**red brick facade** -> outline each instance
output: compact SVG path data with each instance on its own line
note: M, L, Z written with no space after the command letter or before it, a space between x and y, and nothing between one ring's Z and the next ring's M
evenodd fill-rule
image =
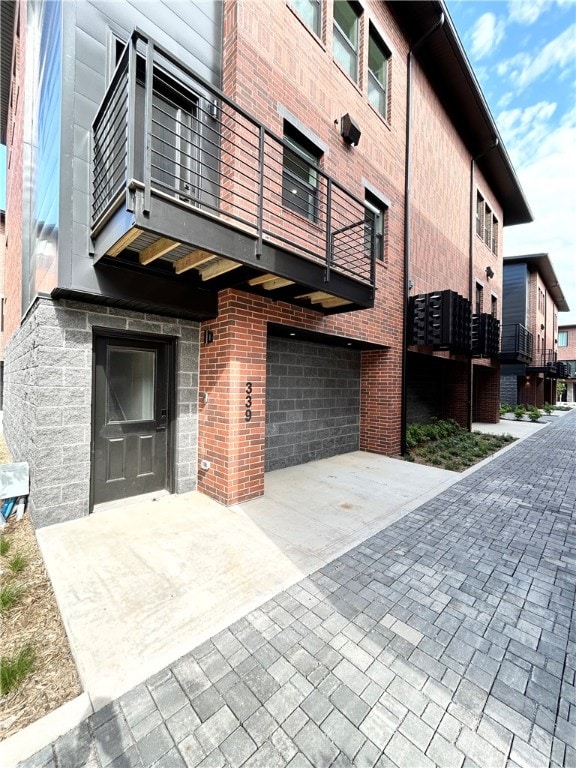
M320 166L362 199L366 182L391 202L386 219L386 249L384 261L377 264L375 308L331 317L231 290L220 295L218 320L205 324L215 341L201 346L200 368L199 461L210 461L210 470L200 470L199 488L227 504L248 499L263 493L265 434L266 336L268 322L371 342L386 347L362 352L360 448L393 455L399 452L401 441L402 345L403 335L404 181L406 145L406 112L407 42L383 3L368 2L360 19L359 76L355 84L332 58L332 3L323 3L322 39L313 34L285 0L271 0L265 5L230 1L225 4L223 80L225 92L281 136L286 115L292 116L326 147ZM410 277L414 294L450 289L470 298L470 233L476 201L470 199L472 165L469 153L422 72L414 66L413 159ZM485 311L491 312L491 295L495 295L500 314L502 273L500 248L502 212L482 176L476 170L473 189L479 188L499 221L496 255L475 235L473 245L473 280L485 285ZM366 98L368 23L374 24L391 50L388 119L378 114ZM437 355L452 358L444 414L466 426L471 405L471 363L461 356ZM487 360L477 361L475 401L477 416L492 422L498 420L499 392L498 366ZM363 131L358 147L348 147L340 137L339 120L348 111ZM251 421L245 421L245 397L250 382ZM495 272L488 285L486 266Z
M5 345L9 342L11 335L19 327L21 318L22 274L22 209L23 203L22 190L24 147L24 77L25 39L27 4L21 0L16 4L13 61L13 75L11 81L10 101L7 130L7 164L6 211L6 245L4 290L6 298L4 313L4 333Z

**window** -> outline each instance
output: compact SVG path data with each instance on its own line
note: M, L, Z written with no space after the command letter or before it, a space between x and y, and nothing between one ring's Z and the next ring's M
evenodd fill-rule
M187 95L183 86L158 70L155 74L154 79L152 106L151 175L155 187L182 200L197 199L197 143L198 127L196 123L196 103L193 95Z
M369 35L368 58L368 97L370 102L378 111L383 117L387 118L388 78L388 62L390 57L390 53L381 41L374 30L370 27Z
M286 123L284 137L286 145L283 152L283 185L282 189L283 205L311 221L315 221L318 216L318 174L317 170L321 153L318 149L293 127Z
M482 312L483 304L483 287L481 283L476 283L475 296L475 314L479 316Z
M354 6L346 0L334 0L334 32L333 53L336 60L355 82L358 78L358 37L359 18Z
M320 27L321 15L320 0L289 0L289 5L293 7L294 9L306 24L317 36L320 36Z
M365 192L365 200L367 207L365 210L365 219L366 225L365 229L366 249L367 251L371 245L375 260L384 261L385 229L385 218L387 206L374 195L367 191Z
M485 204L484 221L484 234L483 238L485 243L488 247L491 247L492 239L492 216L490 208Z
M483 240L485 244L493 253L497 255L498 247L498 220L489 207L480 193L478 191L476 202L476 234Z
M476 211L476 234L481 237L483 236L484 222L484 199L478 192L477 196Z
M558 346L561 347L567 347L568 345L568 332L566 331L560 331L558 334Z
M496 296L492 295L491 298L491 313L492 317L497 318L498 310L498 301Z

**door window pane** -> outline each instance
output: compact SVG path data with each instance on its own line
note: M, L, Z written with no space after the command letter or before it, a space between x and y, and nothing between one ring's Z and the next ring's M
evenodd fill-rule
M108 367L107 422L147 421L154 419L155 356L155 351L147 350L139 350L116 347L108 347Z

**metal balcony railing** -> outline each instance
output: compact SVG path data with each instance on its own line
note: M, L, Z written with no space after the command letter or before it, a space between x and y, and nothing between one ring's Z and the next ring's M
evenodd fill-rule
M504 359L512 359L528 361L532 359L533 353L533 334L526 329L523 325L519 323L513 324L504 324L501 328L501 357Z
M312 159L287 143L141 32L135 31L125 49L93 123L92 235L97 236L120 205L132 210L135 189L143 194L145 213L152 196L161 196L180 208L184 217L187 211L213 219L253 236L260 253L264 242L324 264L328 280L331 269L374 287L375 266L371 218L364 203L322 170Z
M471 333L472 341L472 355L493 358L498 356L500 348L500 324L499 320L490 314L486 313L472 315Z
M552 349L548 349L534 355L530 367L545 370L555 371L557 359L557 353Z

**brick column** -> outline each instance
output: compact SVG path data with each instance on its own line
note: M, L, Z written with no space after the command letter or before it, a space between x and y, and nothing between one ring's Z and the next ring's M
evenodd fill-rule
M401 394L401 353L399 349L362 351L361 377L360 449L382 454L399 454L401 447L401 421L400 416Z
M474 365L474 389L473 394L475 406L475 420L488 423L498 423L500 419L500 383L499 370L496 366L494 368L483 365Z
M219 298L219 314L217 319L204 323L201 330L199 389L199 404L198 489L220 502L229 505L262 495L264 491L266 346L266 320L252 305L254 301L247 295L242 298L230 291L223 291ZM213 334L212 343L204 343L204 330ZM202 469L202 460L210 462L210 468Z
M446 418L455 420L461 427L468 428L468 381L470 374L470 366L468 362L456 362L451 363L446 377L445 396L445 410Z

